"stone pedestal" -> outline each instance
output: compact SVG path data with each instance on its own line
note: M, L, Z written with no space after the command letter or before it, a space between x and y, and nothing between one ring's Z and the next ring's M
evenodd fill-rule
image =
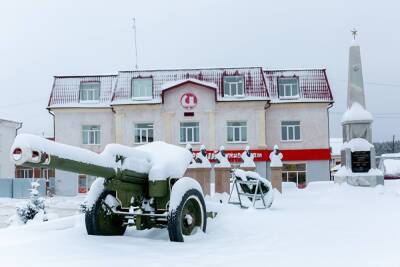
M205 195L210 195L210 182L211 172L211 168L188 168L186 171L184 176L193 178L194 179L199 182L202 188L204 196Z
M230 179L231 173L230 175L231 168L227 167L216 167L215 169L214 167L215 175L215 193L224 193L224 192L229 194L230 192Z
M384 180L383 173L376 168L375 154L375 150L372 144L370 144L367 140L359 138L354 139L346 143L347 147L342 150L342 164L344 164L341 168L335 175L335 183L341 183L346 182L351 185L358 186L367 186L374 187L377 185L384 185Z
M251 171L255 172L256 171L256 167L239 167L239 169L241 169L245 171Z
M271 181L272 187L277 189L281 194L282 192L282 167L271 167Z

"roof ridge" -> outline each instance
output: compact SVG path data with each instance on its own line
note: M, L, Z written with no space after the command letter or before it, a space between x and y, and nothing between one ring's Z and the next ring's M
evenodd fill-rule
M260 66L252 66L248 67L217 67L197 68L175 68L167 69L169 68L163 69L152 69L134 70L130 70L118 71L118 73L123 73L142 72L147 72L166 71L190 71L213 70L217 70L236 69L264 69Z
M117 74L101 74L97 75L93 74L88 74L90 75L55 75L52 77L57 78L76 78L93 77L116 77L119 75Z

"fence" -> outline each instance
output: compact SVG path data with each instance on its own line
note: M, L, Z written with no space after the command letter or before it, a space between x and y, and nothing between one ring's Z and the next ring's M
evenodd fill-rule
M0 197L15 198L27 198L30 196L30 192L32 179L25 179L5 178L0 178ZM46 180L43 178L39 178L34 180L40 184L40 187L38 189L39 193L42 197L46 195Z

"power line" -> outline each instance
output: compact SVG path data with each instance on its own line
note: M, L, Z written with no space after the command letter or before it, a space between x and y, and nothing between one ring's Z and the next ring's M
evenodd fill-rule
M400 84L390 83L373 82L367 82L369 81L363 83L366 84L379 86L390 87L400 87ZM330 79L328 80L342 82L347 82L347 80L337 79Z
M48 97L44 97L40 98L28 101L13 103L14 104L9 104L0 106L0 109L4 109L6 108L18 106L31 104L40 102L46 99L48 99Z

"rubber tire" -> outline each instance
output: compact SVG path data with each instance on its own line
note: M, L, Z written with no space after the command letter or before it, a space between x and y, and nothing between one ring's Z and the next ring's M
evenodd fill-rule
M96 201L91 210L85 212L85 222L86 228L88 235L114 236L122 235L125 233L127 226L123 224L123 217L116 215L111 215L109 218L113 220L108 226L100 225L100 220L98 219L100 215L99 212L101 212L103 200L110 194L113 195L111 191L104 191L99 197ZM111 216L115 216L112 219Z
M168 230L170 241L175 242L184 242L184 238L182 233L181 222L181 217L183 206L188 198L192 196L196 196L199 199L201 208L203 211L203 226L201 230L206 233L207 220L207 216L205 204L204 199L202 193L195 189L189 189L184 195L181 200L181 201L176 210L170 211L167 217L168 223Z

